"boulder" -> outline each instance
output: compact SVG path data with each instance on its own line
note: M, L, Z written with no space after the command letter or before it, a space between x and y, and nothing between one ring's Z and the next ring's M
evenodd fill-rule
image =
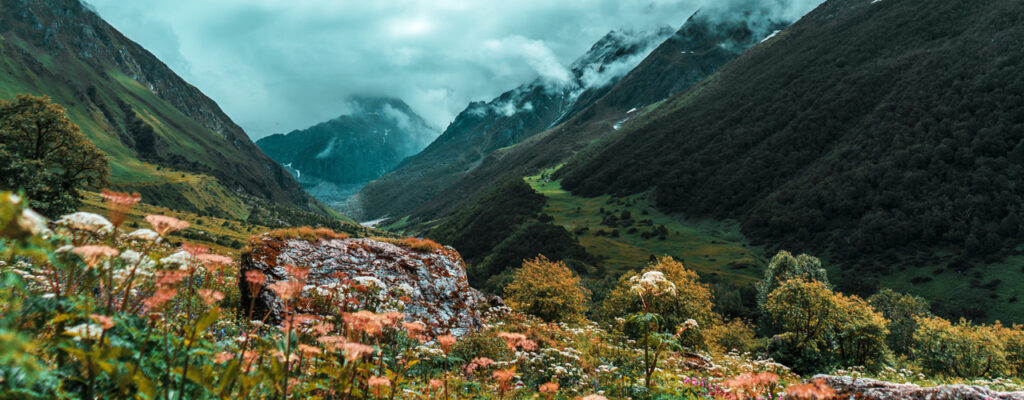
M313 290L322 296L326 292L348 290L358 284L361 290L368 286L382 286L377 296L385 302L401 301L407 321L423 321L433 335L448 334L460 336L482 326L480 311L489 307L489 299L468 285L464 261L453 248L438 246L405 246L399 241L388 241L360 238L322 238L316 239L284 238L266 234L250 240L250 249L241 256L239 285L243 307L253 307L253 319L280 322L285 304L268 286L278 281L291 279L287 265L309 269L302 293L307 298ZM266 276L266 283L254 295L244 278L246 273L253 270L261 272ZM333 309L334 313L346 311L341 309Z
M912 384L901 384L868 379L857 379L846 376L817 375L812 380L821 380L835 391L837 399L878 400L1019 400L1024 400L1024 392L996 392L980 386L964 385L947 385L931 387L922 387Z

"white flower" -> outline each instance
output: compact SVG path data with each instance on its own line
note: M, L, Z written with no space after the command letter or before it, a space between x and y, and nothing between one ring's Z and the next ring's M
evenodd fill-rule
M178 265L179 269L186 270L189 266L192 261L192 256L186 251L182 250L161 259L159 263L172 266L174 265Z
M134 240L151 242L159 239L159 234L153 230L147 229L139 229L134 231L127 235L128 240Z
M83 230L103 235L113 232L114 228L112 224L105 218L97 214L85 212L78 212L61 217L56 224L77 230Z
M649 271L641 275L630 277L631 290L642 296L649 294L654 296L658 296L666 294L672 295L676 294L676 285L667 279L661 271Z
M95 339L99 338L103 331L102 327L96 324L90 323L85 323L70 327L64 329L64 334L74 336L74 341L79 341L83 338L88 339Z
M52 235L52 231L47 226L47 222L45 218L31 209L23 209L21 215L21 216L18 220L19 227L33 235L43 236L43 238L47 238Z

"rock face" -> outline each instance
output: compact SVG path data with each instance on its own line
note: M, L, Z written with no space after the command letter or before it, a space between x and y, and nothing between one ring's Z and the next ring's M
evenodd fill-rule
M266 284L253 296L247 283L239 279L243 305L254 304L254 320L266 317L270 321L280 321L284 308L284 302L267 287L275 282L291 278L285 266L289 265L310 269L304 287L304 294L313 291L323 294L330 291L343 291L354 282L364 285L376 285L376 280L385 286L378 296L384 302L402 301L407 320L424 322L433 334L450 334L461 336L483 325L478 312L496 301L489 299L468 285L463 260L454 249L447 247L430 250L417 250L382 241L370 239L319 239L315 241L300 239L282 239L265 235L250 243L251 250L242 256L240 277L253 270L266 274Z
M845 399L872 400L900 400L904 399L917 400L1024 400L1024 392L996 392L979 386L959 385L947 385L932 387L922 387L911 384L899 384L868 379L855 379L851 377L820 375L813 378L816 380L821 379L836 392L836 398Z

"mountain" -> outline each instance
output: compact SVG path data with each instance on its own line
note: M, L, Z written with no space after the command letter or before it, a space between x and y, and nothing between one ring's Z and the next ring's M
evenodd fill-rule
M71 118L96 145L110 157L113 185L122 190L141 192L145 201L183 210L221 215L244 219L252 213L255 201L270 207L284 206L309 211L326 212L287 172L259 150L242 130L211 99L183 80L152 54L120 33L78 0L0 0L0 97L11 98L20 93L47 95L67 108Z
M379 177L399 164L402 160L423 150L441 132L432 127L402 101L397 99L358 97L352 99L353 112L303 130L296 130L286 134L277 134L260 139L256 143L264 152L291 172L308 191L321 201L332 206L339 206L350 196L368 182Z
M812 253L826 260L842 290L864 294L884 285L930 298L940 313L979 319L1019 319L1024 237L1020 210L1024 200L1024 55L1024 3L1011 0L948 1L904 0L830 0L790 27L720 69L711 79L674 97L615 136L570 161L554 176L577 196L625 195L650 192L659 210L695 218L737 219L745 235L772 247Z
M638 63L672 31L665 29L654 32L611 32L594 44L588 52L574 62L569 69L570 78L566 81L555 81L541 77L507 92L488 102L474 102L458 115L441 136L420 153L406 160L394 170L367 185L354 197L345 212L371 219L407 212L426 201L476 166L491 152L515 144L571 118L605 94L626 73Z
M773 33L786 27L786 22L776 20L765 10L750 11L743 9L714 8L698 11L685 22L680 29L664 41L601 97L562 124L538 134L515 146L492 153L471 170L410 212L412 221L428 222L445 218L456 213L504 182L536 174L539 170L559 165L595 142L606 140L607 136L618 133L639 117L655 111L663 100L701 82L715 73L717 69Z

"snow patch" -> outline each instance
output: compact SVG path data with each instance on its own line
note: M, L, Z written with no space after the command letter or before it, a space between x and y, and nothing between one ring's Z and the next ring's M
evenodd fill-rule
M779 32L782 32L779 30L775 30L769 35L763 39L762 39L760 43L763 43L771 39L776 36ZM874 0L875 2L880 1L878 0Z

